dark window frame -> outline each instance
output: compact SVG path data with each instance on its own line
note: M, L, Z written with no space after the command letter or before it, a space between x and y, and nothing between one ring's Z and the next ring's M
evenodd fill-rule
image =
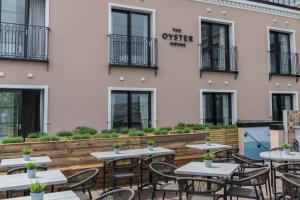
M205 66L205 69L215 70L219 70L221 68L218 66L214 66L213 61L213 26L221 26L225 27L225 71L230 71L230 33L229 28L230 30L230 25L228 24L219 23L217 22L201 21L201 25L203 25L203 24L209 26L209 32L208 43L208 47L210 51L209 53L210 55L210 65L209 67ZM202 43L202 41L203 37L201 40L201 45ZM202 27L204 26L200 26ZM202 60L202 57L201 58Z
M273 93L272 96L272 102L271 100L272 108L272 120L277 121L282 121L283 119L283 117L282 110L284 104L285 106L285 102L286 101L282 102L282 97L288 97L286 96L290 97L290 104L292 108L293 111L294 107L294 94L287 94L277 93ZM276 109L275 108L274 110L273 99L276 95L276 97L277 102L276 100L277 106L276 104ZM277 110L280 113L276 113L275 115L275 110ZM275 116L279 116L278 117L276 120Z
M229 124L232 124L232 93L220 92L203 92L203 97L205 98L206 95L212 95L212 105L213 103L212 112L212 117L213 125L217 125L218 123L217 113L217 109L216 96L219 95L224 95L228 96L229 106ZM205 119L203 120L204 124L206 123L205 120L207 119ZM204 109L203 107L202 109ZM205 109L207 109L206 107Z
M127 112L128 124L128 129L132 129L133 126L132 121L132 94L147 94L148 96L148 128L151 128L153 123L152 122L152 97L153 93L150 91L129 91L117 90L113 90L112 92L111 90L111 95L114 94L127 94L127 108L128 114ZM111 120L111 128L115 128L113 126L114 122L113 119L109 119ZM112 103L111 106L113 106Z

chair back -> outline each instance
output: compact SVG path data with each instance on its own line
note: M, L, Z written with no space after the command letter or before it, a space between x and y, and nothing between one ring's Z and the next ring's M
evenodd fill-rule
M62 190L69 190L80 191L84 189L92 189L96 184L99 172L99 169L95 168L91 168L93 169L89 169L82 171L67 178L68 179L68 183L72 184L71 185L65 189L63 187Z
M17 168L14 168L7 171L7 175L17 174L26 173L27 169L26 167L21 167ZM46 167L42 167L40 166L35 169L38 171L47 171L47 168Z
M156 183L158 180L169 181L176 181L177 177L175 176L174 171L178 168L175 166L167 163L159 162L153 162L151 163L150 163L149 167L154 180Z
M107 173L116 174L116 173L129 172L129 171L132 172L137 173L139 168L139 162L140 158L138 157L133 157L131 158L123 158L110 161L105 164L106 169L111 171L112 172L107 171Z
M189 195L200 195L211 196L215 195L215 193L222 189L225 186L223 182L216 180L200 178L182 177L184 178L178 178L177 181L178 182L180 199L182 199L183 192L187 193Z
M173 165L174 163L175 158L175 154L166 154L164 155L157 155L149 157L145 159L143 159L143 164L146 164L146 166L150 166L148 165L152 162L162 162L167 163Z
M229 149L225 149L217 151L213 154L215 154L215 159L218 161L228 161L233 159L232 154L237 154L239 153L239 149L237 148L233 148Z
M244 172L246 168L256 168L267 167L265 166L267 165L263 164L263 160L257 160L246 157L239 154L232 154L232 158L233 157L235 163L240 165L240 168L242 172Z
M282 174L287 173L296 175L300 175L300 164L299 162L297 163L287 163L278 165L276 168L277 171Z
M98 198L95 200L133 200L135 195L135 192L133 190L129 189L116 189L118 190L114 190L106 193L102 195Z
M279 178L281 178L283 186L283 192L285 197L290 197L292 199L300 199L300 178L298 176L291 174L284 174Z
M248 172L246 172L240 175L240 178L237 180L230 180L230 185L236 185L241 187L244 186L261 186L266 184L269 178L270 168L271 167L264 167Z

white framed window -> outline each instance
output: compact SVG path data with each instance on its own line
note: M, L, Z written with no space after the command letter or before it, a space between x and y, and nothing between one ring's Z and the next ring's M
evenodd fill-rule
M123 87L108 87L108 128L125 129L141 129L151 127L156 128L157 124L156 97L156 88L145 88Z
M221 90L205 89L201 89L200 92L200 123L203 124L209 123L218 125L225 124L235 124L237 121L237 91L235 90ZM221 104L219 103L215 103L217 102L221 102Z
M283 119L283 110L298 110L299 108L298 95L298 91L270 91L269 94L269 109L270 119L274 120L275 121L282 121Z
M212 71L236 71L236 58L235 35L235 25L234 21L199 16L199 50L200 54L199 59L199 68L202 69Z

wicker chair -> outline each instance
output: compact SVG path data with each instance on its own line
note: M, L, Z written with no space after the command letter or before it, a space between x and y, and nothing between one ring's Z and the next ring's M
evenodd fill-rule
M232 162L233 160L232 154L237 154L239 153L239 149L237 148L232 148L230 149L225 149L217 151L213 154L215 154L215 160L213 161L218 162Z
M135 192L133 190L129 189L116 189L118 190L114 190L106 193L102 195L98 198L95 200L133 200L135 196Z
M93 168L92 169L88 169L75 174L71 176L67 177L68 183L63 185L62 187L58 188L58 191L65 191L69 190L76 191L81 191L85 194L86 191L88 191L89 199L92 199L91 190L96 184L99 172L99 169Z
M140 171L140 177L141 189L145 186L152 184L152 175L151 175L149 167L150 163L155 162L160 162L167 163L172 165L174 164L175 154L166 154L164 155L159 155L153 156L146 158L145 158L141 160ZM148 172L149 182L143 185L143 175L145 171ZM169 173L166 171L162 171L165 169L161 169L160 171L165 173Z
M262 190L262 186L268 184L268 185L270 189L270 183L269 176L270 168L268 167L269 168L264 167L264 168L257 169L250 172L243 173L238 180L228 180L227 183L230 186L226 192L226 196L235 197L247 198L252 199L264 199L264 196ZM269 196L271 196L271 190L269 190Z
M183 177L185 178L178 178L177 180L179 187L179 200L183 200L183 193L185 192L187 196L187 200L200 199L210 200L214 200L222 198L224 198L224 195L217 195L216 193L225 187L225 185L223 182L216 180L200 178Z
M282 182L283 186L283 190L284 198L287 197L291 198L292 199L299 200L300 198L300 180L299 176L291 174L283 174L281 177Z
M255 169L263 167L267 167L267 165L265 165L263 160L257 160L243 156L239 154L232 154L232 156L234 160L235 163L240 165L240 169L239 167L240 172L245 172L246 169Z
M17 168L14 168L7 171L7 175L19 174L26 173L27 169L26 167L21 167ZM7 191L6 194L7 198L9 198L13 197L13 192L16 192L14 191ZM47 168L45 167L37 167L37 171L47 171ZM17 190L20 191L24 191L24 196L28 194L30 192L27 190ZM51 189L52 193L54 189L52 185Z
M163 191L163 200L165 199L165 196L166 192L178 192L179 190L178 185L176 182L177 178L174 173L174 171L178 168L175 166L167 163L159 162L152 162L149 166L150 170L152 174L153 180L153 188L152 199L156 198L155 197L156 191ZM161 170L165 171L165 169L168 173L161 172L163 171ZM161 185L160 183L161 181Z

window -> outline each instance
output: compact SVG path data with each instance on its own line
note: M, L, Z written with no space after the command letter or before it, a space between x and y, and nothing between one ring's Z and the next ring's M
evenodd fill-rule
M151 110L151 100L152 92L126 91L112 91L111 98L111 127L119 130L124 129L137 129L137 130L152 127Z
M283 119L283 110L292 110L294 109L293 94L272 94L272 119L275 121L282 121Z
M270 47L271 67L271 72L276 74L291 74L291 61L290 40L290 35L291 34L272 31L270 33Z
M202 67L205 68L215 70L229 70L230 66L229 61L229 25L215 23L209 22L202 22L201 26L201 30L202 58Z
M142 66L142 67L155 65L155 61L153 56L155 52L156 44L156 40L150 38L151 29L150 22L150 14L123 10L113 9L111 17L111 26L110 45L110 64L113 65L138 66Z
M45 27L45 11L46 9L45 0L0 0L0 20L1 24L0 31L0 57L9 58L29 59L38 60L43 60L47 59L46 37L48 31Z
M204 93L203 94L203 111L204 115L203 116L203 120L204 124L224 125L228 124L232 124L232 109L231 105L232 101L231 99L232 97L231 93L220 93L206 92Z

